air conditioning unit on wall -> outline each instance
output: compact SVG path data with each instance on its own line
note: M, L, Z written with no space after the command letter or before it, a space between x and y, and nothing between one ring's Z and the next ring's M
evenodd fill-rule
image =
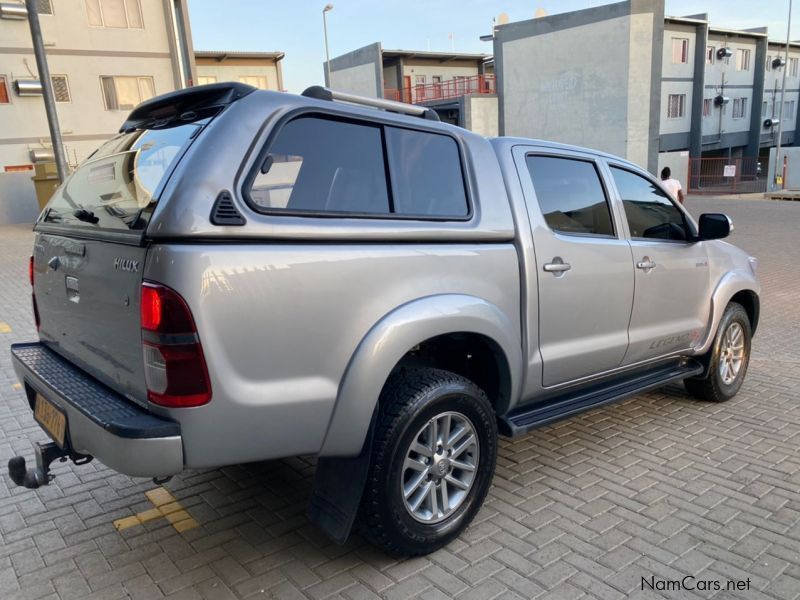
M723 59L732 56L732 52L730 48L728 47L722 47L718 49L716 54L718 59Z
M41 96L43 92L41 81L37 79L26 79L28 80L18 79L13 82L14 89L17 95L22 97L31 96Z

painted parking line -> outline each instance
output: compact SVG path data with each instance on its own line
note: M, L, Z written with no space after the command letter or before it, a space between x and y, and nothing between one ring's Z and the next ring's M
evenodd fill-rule
M164 487L160 487L145 492L145 495L155 508L149 509L136 515L119 519L114 521L115 528L120 531L154 520L162 518L167 519L177 531L181 532L196 528L199 524Z
M0 321L0 333L9 333L13 332L11 326L7 323L3 321Z

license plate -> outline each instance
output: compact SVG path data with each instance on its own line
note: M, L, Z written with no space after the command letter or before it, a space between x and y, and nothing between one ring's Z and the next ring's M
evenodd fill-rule
M40 394L37 393L35 399L34 418L40 425L53 439L59 447L64 448L66 432L66 416L64 412Z

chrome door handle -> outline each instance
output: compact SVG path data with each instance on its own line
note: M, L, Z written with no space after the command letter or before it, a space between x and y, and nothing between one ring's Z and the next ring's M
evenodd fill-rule
M558 274L563 273L571 269L571 264L565 263L559 259L554 259L554 262L544 264L542 269L546 272L554 273Z
M647 257L645 256L643 260L636 263L636 268L644 270L648 270L652 269L656 267L656 263Z

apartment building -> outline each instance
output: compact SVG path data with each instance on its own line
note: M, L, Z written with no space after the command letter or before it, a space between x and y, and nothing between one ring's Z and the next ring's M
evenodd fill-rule
M436 110L442 120L468 128L486 135L497 135L497 101L493 60L490 54L474 53L443 52L383 49L379 42L330 59L330 82L326 71L326 81L333 89L398 101L423 104Z
M38 0L37 4L67 159L73 165L79 163L103 141L116 132L127 114L136 104L153 96L193 84L196 77L186 0ZM5 0L0 6L0 168L0 172L32 169L34 162L54 160L24 3Z
M242 82L260 89L284 91L281 60L285 57L283 52L202 51L198 50L194 53L197 72L197 84L201 85L227 81Z
M791 145L800 139L797 133L800 79L800 44L790 44L788 65L781 66L786 44L770 40L767 28L732 30L713 26L705 13L682 17L664 16L664 0L628 0L598 7L496 26L493 33L499 107L500 134L538 137L597 148L624 156L654 172L669 164L685 183L702 184L701 176L724 183L723 170L754 180L766 178L765 157L776 143L783 71L787 68L787 89L783 103L782 144ZM687 175L694 166L691 183ZM701 174L711 164L711 172Z

